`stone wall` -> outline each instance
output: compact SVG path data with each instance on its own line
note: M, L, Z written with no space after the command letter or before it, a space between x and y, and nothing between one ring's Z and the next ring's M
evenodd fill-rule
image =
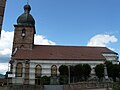
M7 90L7 87L5 86L0 86L0 90Z
M42 86L29 85L13 85L11 86L2 86L1 85L0 90L42 90Z
M113 84L111 83L93 83L89 82L91 83L80 83L74 84L64 85L64 90L81 90L88 89L92 89L95 88L93 89L97 88L95 89L102 88L112 88L113 86Z

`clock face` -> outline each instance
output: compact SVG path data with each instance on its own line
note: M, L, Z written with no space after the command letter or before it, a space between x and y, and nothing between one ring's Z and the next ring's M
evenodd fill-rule
M22 37L26 36L25 35L25 33L22 33Z

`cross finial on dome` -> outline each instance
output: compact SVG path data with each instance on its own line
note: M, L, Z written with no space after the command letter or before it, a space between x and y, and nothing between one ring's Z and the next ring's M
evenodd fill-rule
M29 0L27 0L27 4L29 4Z
M30 4L29 6L28 4L24 6L24 9L25 13L29 13L31 9Z

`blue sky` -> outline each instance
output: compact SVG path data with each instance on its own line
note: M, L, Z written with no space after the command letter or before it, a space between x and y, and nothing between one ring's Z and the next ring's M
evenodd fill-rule
M51 42L54 44L61 45L86 46L88 45L93 46L105 46L119 53L120 53L120 4L120 0L29 0L29 4L30 4L32 9L31 12L36 22L36 31L38 36L42 36L41 40L45 39L46 41ZM12 25L16 24L16 21L19 15L20 15L24 12L23 7L27 2L27 0L7 0L5 14L4 18L3 29L5 37L7 36L6 32L10 33L14 31L14 26ZM4 39L0 41L3 42ZM11 40L13 39L10 39L11 43L12 42ZM9 53L5 54L8 55L8 54Z
M36 23L36 28L37 34L40 34L45 36L49 39L57 43L57 44L68 45L68 44L73 45L86 45L91 37L92 37L97 34L109 34L114 35L118 38L119 38L120 22L120 4L119 6L120 1L118 0L29 0L29 4L31 5L32 9L31 13L35 19ZM7 31L13 31L14 29L13 24L16 24L16 20L19 15L23 13L23 6L26 4L27 0L17 1L19 0L7 0L5 16L4 21L3 29ZM115 46L118 45L116 44L118 43L114 44L111 45Z

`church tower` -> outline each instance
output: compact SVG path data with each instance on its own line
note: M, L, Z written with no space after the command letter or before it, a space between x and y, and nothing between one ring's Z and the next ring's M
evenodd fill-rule
M0 0L0 37L1 35L2 25L3 21L4 13L5 8L6 0Z
M36 33L35 30L35 21L33 17L30 13L31 8L30 5L29 6L28 4L24 6L24 13L18 17L17 21L17 25L14 25L15 30L14 31L13 49L13 53L16 49L27 49L32 50L32 49L34 46L34 34Z

